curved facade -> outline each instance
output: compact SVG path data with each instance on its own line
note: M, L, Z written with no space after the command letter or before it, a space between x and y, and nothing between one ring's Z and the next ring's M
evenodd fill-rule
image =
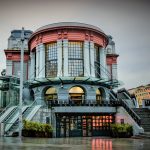
M55 129L54 133L56 137L79 136L83 136L102 135L102 133L108 136L110 128L110 123L114 122L114 118L115 108L110 107L106 109L99 110L99 108L90 106L100 106L109 104L110 100L115 99L115 96L111 92L112 88L118 86L117 75L117 58L118 56L115 52L115 44L111 36L107 36L100 28L91 25L80 23L62 22L64 23L58 23L47 25L36 30L31 36L28 43L29 47L31 62L30 80L28 81L30 89L34 90L34 98L38 104L46 105L51 108L51 120ZM92 128L87 130L88 126Z
M117 70L116 69L117 59L116 61L118 55L114 53L110 52L111 55L107 55L107 51L106 49L109 43L109 38L103 31L96 27L90 25L79 23L70 23L58 23L50 25L45 26L40 28L33 33L29 41L29 45L31 60L31 79L34 78L69 77L91 77L105 79L105 80L112 79L116 79Z

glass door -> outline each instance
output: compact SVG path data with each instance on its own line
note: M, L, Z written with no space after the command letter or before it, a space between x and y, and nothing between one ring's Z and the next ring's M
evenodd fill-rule
M82 116L82 133L83 137L86 137L89 136L87 137L92 136L92 120L90 116Z

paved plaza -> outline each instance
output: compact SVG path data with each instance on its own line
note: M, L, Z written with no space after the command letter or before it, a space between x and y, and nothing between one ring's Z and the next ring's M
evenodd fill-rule
M20 139L15 137L15 138L10 137L6 137L2 138L1 136L0 141L0 150L43 150L41 149L48 150L149 150L150 144L150 140L148 139L134 139L130 138L126 139L125 138L115 139L104 137L90 137L66 138L24 138Z

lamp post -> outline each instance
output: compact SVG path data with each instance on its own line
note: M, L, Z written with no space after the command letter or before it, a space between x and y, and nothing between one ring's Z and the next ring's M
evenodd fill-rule
M20 93L19 108L19 136L21 139L22 135L22 105L23 91L23 71L24 57L24 38L25 40L24 35L24 29L22 26L21 37L21 58L20 63L21 61L20 66L20 71L21 69L20 78Z

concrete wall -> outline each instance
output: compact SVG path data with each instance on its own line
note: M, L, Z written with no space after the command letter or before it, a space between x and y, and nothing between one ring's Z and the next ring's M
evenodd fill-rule
M133 133L134 135L138 135L140 133L144 133L144 132L143 128L138 125L128 113L123 107L118 107L117 110L115 121L117 123L121 123L121 119L124 119L124 123L127 123L133 126Z

